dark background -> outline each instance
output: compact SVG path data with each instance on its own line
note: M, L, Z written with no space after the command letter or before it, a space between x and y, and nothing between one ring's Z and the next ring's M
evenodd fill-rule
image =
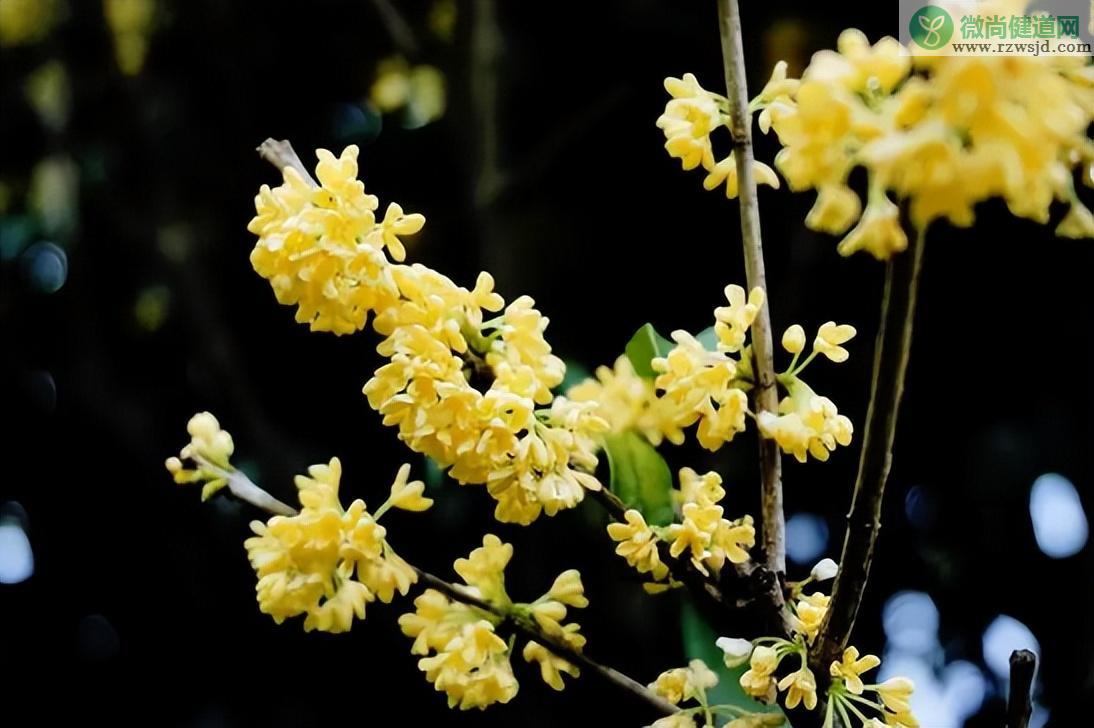
M396 112L380 118L365 102L378 60L400 50L373 2L160 2L146 62L138 76L119 73L99 2L71 2L50 33L37 43L0 49L0 179L10 192L0 227L0 412L4 416L1 516L25 530L33 550L34 574L19 584L0 584L0 661L5 667L3 711L34 707L33 725L72 711L86 718L186 726L368 724L392 713L410 725L636 725L648 717L591 677L554 694L517 658L520 695L508 705L469 715L450 711L419 673L394 620L412 601L373 605L348 635L304 634L298 620L279 626L258 612L242 543L252 511L223 499L202 506L196 490L173 485L161 463L186 442L184 426L193 411L212 410L237 439L236 460L277 496L292 499L291 475L338 454L345 464L344 493L378 503L401 461L425 469L369 408L359 389L379 362L372 332L345 338L307 332L250 268L252 197L278 175L252 151L267 136L291 139L311 167L314 148L358 143L368 191L429 218L408 255L469 286L480 269L490 270L507 300L529 293L552 321L547 334L559 355L589 367L612 362L636 327L650 320L662 331L705 328L727 282L743 282L736 204L701 189L699 173L681 173L653 123L665 104L662 78L692 70L710 90L723 84L714 2L619 1L539 4L460 2L451 40L430 32L428 2L398 3L417 47L411 62L436 64L447 77L448 109L443 119L407 129ZM1004 685L985 664L982 634L1001 613L1025 624L1041 646L1038 701L1054 726L1081 726L1093 705L1092 551L1054 560L1037 549L1029 512L1030 486L1044 472L1062 473L1093 511L1091 241L1063 241L994 202L980 206L975 229L931 228L913 355L878 556L854 641L864 651L886 654L883 606L898 591L925 592L938 608L937 644L931 642L930 613L914 612L911 625L927 628L916 663L943 683L954 661L981 678L934 691L940 701L985 694L967 726L999 726ZM650 601L610 548L594 504L523 528L494 523L486 493L448 483L431 489L438 506L423 516L392 516L391 540L412 561L442 575L490 530L517 545L508 579L512 595L532 599L564 568L581 567L592 604L581 617L592 654L645 681L683 661L675 596ZM838 257L833 239L802 226L813 196L765 189L760 193L774 325L850 322L860 328L849 364L814 364L809 382L862 423L883 268L868 256ZM743 3L750 89L759 89L778 57L798 69L848 25L874 38L895 32L896 6ZM825 554L837 559L859 441L824 464L785 464L787 513L817 514L829 532ZM727 477L730 513L757 512L753 438L741 438L714 456L689 448L670 452L672 466L715 467ZM35 165L54 154L72 160L78 177L70 223L50 230L25 196ZM26 102L27 75L51 59L64 65L72 91L68 119L50 129ZM23 684L47 688L51 697L28 704ZM771 161L775 140L760 137L756 156ZM791 569L803 577L813 558Z

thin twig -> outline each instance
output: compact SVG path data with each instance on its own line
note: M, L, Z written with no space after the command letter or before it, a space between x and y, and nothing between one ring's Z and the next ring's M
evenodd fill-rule
M909 249L888 263L881 309L881 319L876 340L870 399L865 420L862 450L840 563L831 599L820 634L811 652L811 664L826 675L829 663L838 659L847 645L868 579L876 542L881 525L881 509L885 487L891 464L893 445L910 352L918 284L924 249L924 237L921 231L915 237Z
M1037 656L1031 651L1023 649L1013 651L1010 657L1010 681L1007 708L1007 717L1006 728L1028 728L1032 712L1032 685L1037 663Z
M256 150L263 159L271 163L280 171L287 167L294 169L303 179L314 187L319 186L307 168L300 159L288 140L276 140L268 137Z
M677 708L632 678L610 667L600 664L584 654L573 649L563 641L542 631L533 621L522 619L468 593L464 590L414 566L422 584L435 589L454 599L501 618L526 637L544 645L557 655L572 663L588 670L642 701L663 715L671 715L677 712Z
M289 505L282 502L265 491L255 484L241 471L236 470L226 475L229 492L237 499L248 503L259 509L275 515L289 516L296 515L297 511Z
M739 8L737 0L718 0L720 34L738 181L741 229L748 288L767 289L760 225L757 187L753 169L753 152ZM762 489L762 537L767 568L779 575L785 574L785 524L781 478L781 459L779 449L774 440L759 436L759 443ZM765 296L765 300L752 326L752 343L757 379L755 402L757 412L776 412L778 403L773 357L773 341L769 297Z
M433 588L456 600L502 619L526 637L544 645L557 655L576 665L585 668L632 695L664 715L675 714L677 708L632 678L612 668L599 663L571 647L563 641L543 631L534 621L525 619L501 609L465 590L415 566L411 565L423 585ZM229 489L233 496L252 505L261 510L277 515L295 515L297 511L273 497L251 481L237 470L229 480Z

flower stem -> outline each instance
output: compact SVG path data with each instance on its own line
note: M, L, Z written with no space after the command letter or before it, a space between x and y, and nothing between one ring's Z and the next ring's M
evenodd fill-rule
M761 237L757 186L753 170L753 151L739 7L737 0L718 0L719 23L730 120L738 179L741 229L748 289L759 287L767 293L766 277ZM759 437L762 497L762 535L767 569L780 575L785 574L785 523L781 479L781 458L777 444L771 439ZM755 411L776 412L778 403L773 356L773 341L769 297L766 297L752 326L752 342L756 374Z
M662 715L671 715L677 712L677 708L632 678L610 667L597 662L572 648L563 641L545 632L529 617L515 614L510 610L492 604L451 583L408 563L417 575L421 584L441 592L450 598L492 615L509 624L526 637L544 645L557 655L570 662L586 669L635 697ZM241 473L233 473L246 487L232 487L233 480L228 480L232 495L264 511L277 515L294 515L297 511L271 496Z

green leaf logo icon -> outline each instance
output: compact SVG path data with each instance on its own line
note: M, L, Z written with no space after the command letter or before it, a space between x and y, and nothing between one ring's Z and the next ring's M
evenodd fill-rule
M937 50L950 41L954 31L954 24L950 15L940 7L932 5L925 5L912 16L909 26L910 35L913 41L923 49L931 51Z

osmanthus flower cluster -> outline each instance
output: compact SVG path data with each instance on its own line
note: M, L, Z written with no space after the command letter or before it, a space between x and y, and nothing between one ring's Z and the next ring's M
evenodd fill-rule
M672 558L687 558L701 574L707 575L712 571L717 575L726 563L743 563L749 559L748 550L755 545L755 530L752 517L747 515L735 520L725 519L721 502L725 495L721 478L715 471L700 475L690 468L682 468L679 474L679 489L673 491L673 496L680 508L681 522L663 526L649 525L638 510L630 509L624 513L625 522L608 524L608 535L617 543L616 552L641 574L648 574L651 580L644 585L647 592L657 593L680 585L671 577L659 549L664 544Z
M718 684L719 678L701 659L690 660L688 667L676 668L661 673L655 681L649 684L649 689L674 705L680 706L680 710L674 714L655 721L649 728L695 728L700 725L711 728L715 727L717 718L729 716L731 720L722 724L722 728L759 728L783 725L784 721L780 714L751 712L737 705L721 704L712 704L706 692Z
M506 617L536 625L545 634L580 652L586 641L577 623L564 623L569 608L582 608L588 605L579 573L575 570L563 572L555 581L550 590L532 603L514 603L505 590L504 572L513 554L513 548L493 535L486 535L482 546L472 551L469 557L457 560L453 566L465 583L464 592L492 606L491 612L452 599L436 589L427 589L414 601L415 611L400 617L399 624L406 635L413 638L412 654L422 655L418 666L437 690L446 693L450 707L483 709L495 703L506 703L516 695L519 687L510 661L516 644L513 638L506 642L496 631ZM535 640L528 640L522 650L523 660L538 665L543 681L557 691L564 688L562 674L579 677L580 669Z
M554 397L551 390L561 384L566 368L543 337L548 321L525 295L506 306L489 274L481 273L473 290L465 289L427 266L402 264L406 252L400 237L420 231L425 219L391 202L382 219L377 219L378 200L357 179L358 147L350 146L338 157L319 149L318 187L291 167L284 168L284 184L273 189L264 186L256 198L256 215L248 228L260 237L250 258L257 273L268 279L280 303L297 306L297 319L315 330L344 334L362 329L373 314L373 328L384 337L377 350L389 359L363 387L370 404L413 450L430 456L460 483L483 484L497 501L496 516L501 521L528 524L544 512L550 515L580 503L586 491L601 488L592 472L597 464L595 438L609 427L590 404Z
M636 430L655 446L665 439L677 445L685 441L685 429L697 423L696 438L702 447L715 452L745 429L750 415L748 393L755 385L748 331L764 301L763 289L755 288L747 294L741 286L731 285L724 290L728 305L714 309L713 347L709 348L697 337L683 330L673 331L674 348L650 361L657 378L652 381L639 376L629 362L622 357L613 368L599 367L595 379L589 379L568 390L570 399L594 404L596 413L609 423L611 431ZM819 354L838 364L850 356L844 346L856 333L853 326L828 321L817 330L809 356L799 361L808 340L801 325L789 326L782 339L783 348L794 357L786 370L776 377L784 395L776 412L761 412L754 416L761 435L776 441L782 450L804 463L809 455L824 462L836 447L850 445L854 426L829 398L817 394L799 375Z
M424 486L421 481L408 481L410 465L402 465L390 490L390 496L373 514L359 498L343 510L338 495L342 463L335 457L327 465L310 466L308 475L295 478L302 510L295 516L275 516L265 523L253 521L250 526L255 535L245 541L248 557L259 579L256 588L260 610L281 623L284 619L304 614L304 629L343 633L350 628L353 617L364 619L366 603L377 599L390 604L396 592L404 596L418 579L415 570L393 551L379 518L392 507L416 512L428 509L433 501L422 496Z
M746 694L765 703L774 703L778 697L787 709L816 710L819 704L817 678L807 663L808 649L817 636L830 599L821 592L802 594L804 587L815 581L824 581L835 577L838 565L826 558L814 567L809 578L792 586L794 597L790 603L792 638L763 637L751 640L726 637L719 638L716 643L723 651L726 666L732 668L748 663L748 668L738 681ZM869 728L888 726L899 728L918 728L918 723L911 711L910 698L915 686L908 678L896 677L879 684L866 684L861 676L880 665L880 659L873 655L861 655L856 647L847 647L840 660L830 663L823 728L862 726ZM780 667L784 660L796 661L797 668L789 671Z
M218 420L211 413L202 412L195 415L188 421L187 430L192 439L180 452L179 457L171 457L166 460L165 466L177 484L202 483L202 501L207 500L228 485L228 481L235 469L229 461L234 451L234 442L231 434L221 428Z
M735 198L738 194L738 185L735 150L720 160L715 157L710 134L719 127L729 128L728 100L723 96L703 89L693 74L687 73L681 78L665 78L664 85L671 97L657 123L666 138L665 148L672 157L680 159L684 170L691 170L701 166L706 173L702 186L709 191L724 185L727 198ZM774 171L767 165L757 161L752 164L757 182L779 188L779 181Z
M376 599L389 604L397 592L405 596L417 579L417 573L394 551L379 520L391 508L419 512L430 508L432 500L423 496L424 483L409 480L410 465L401 466L391 487L388 499L372 513L363 500L357 499L344 509L338 496L342 470L339 458L332 458L328 464L310 466L307 476L297 476L295 482L301 509L291 515L275 515L266 522L253 521L250 526L255 535L244 544L258 579L256 589L259 608L280 624L289 617L304 616L304 629L336 633L349 631L354 617L364 619L366 604ZM181 457L194 462L195 468L185 468L179 458L169 458L165 465L179 483L204 482L203 499L227 485L227 479L236 472L229 462L233 449L231 434L221 429L214 416L206 412L195 415L187 425L192 441L182 449Z
M763 132L773 129L783 147L774 163L793 191L816 189L818 197L805 222L810 228L844 236L838 251L845 255L864 249L881 260L905 249L908 243L894 198L907 202L911 225L921 232L936 218L964 228L974 222L974 205L991 197L1002 197L1014 215L1047 224L1053 200L1068 202L1071 208L1055 231L1065 237L1094 237L1094 215L1076 198L1072 169L1082 165L1084 183L1093 184L1094 145L1086 134L1094 116L1094 66L1080 57L922 56L908 54L894 38L884 38L872 45L861 32L851 29L840 35L836 51L819 51L799 79L788 78L786 62L777 63L769 83L751 103ZM1005 0L977 8L982 14L1023 15L1024 1ZM866 208L847 182L852 170L862 166L868 175Z

